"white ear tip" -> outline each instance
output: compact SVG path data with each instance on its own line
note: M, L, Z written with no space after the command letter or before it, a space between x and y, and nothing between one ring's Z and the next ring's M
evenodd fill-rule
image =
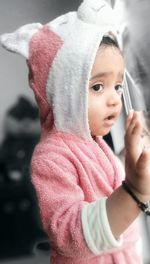
M28 50L27 45L25 49L23 47L23 41L21 45L20 45L18 41L18 37L17 34L13 33L9 33L7 34L7 33L0 36L0 41L3 47L7 49L9 51L16 53L18 53L22 55L27 58L28 56Z
M4 35L0 35L0 41L2 44L2 46L5 42L6 38L6 34L2 34Z
M0 36L0 41L3 47L4 47L8 50L22 55L26 58L28 58L29 54L29 44L31 37L32 39L33 34L37 32L43 26L39 23L31 23L33 24L28 24L21 27L19 29L12 33L7 33Z
M8 33L1 35L0 37L0 41L3 47L4 47L9 50L12 50L13 52L13 47L11 46L13 46L11 42L12 38L12 34L8 34L10 33L6 34Z
M2 34L4 35L0 35L0 42L4 47L7 40L7 34Z

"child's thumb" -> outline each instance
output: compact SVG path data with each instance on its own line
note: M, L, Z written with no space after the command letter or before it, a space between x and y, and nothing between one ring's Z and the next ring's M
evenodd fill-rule
M137 170L139 170L141 172L147 170L149 170L150 173L150 147L147 147L146 149L145 147L142 153L139 158L137 166Z

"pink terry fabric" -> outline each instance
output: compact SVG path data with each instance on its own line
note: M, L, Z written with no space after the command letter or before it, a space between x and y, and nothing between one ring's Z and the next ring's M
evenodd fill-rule
M49 71L56 55L63 43L62 39L52 31L51 32L46 24L45 26L43 26L41 30L34 34L30 42L29 49L29 58L27 62L27 63L29 67L29 80L30 86L33 90L38 104L40 114L40 118L42 130L42 134L48 130L53 126L53 113L51 108L47 100L46 91L46 85Z
M81 211L85 204L95 201L105 196L109 196L117 186L119 186L123 176L120 171L117 159L101 137L91 141L79 139L77 136L64 134L53 130L42 139L35 149L32 160L32 180L36 190L40 208L41 216L44 228L49 237L51 249L51 264L100 264L140 264L142 261L138 254L135 244L138 239L138 234L136 230L136 223L133 223L124 234L124 242L122 248L116 249L103 253L98 256L94 256L92 252L88 248L84 239L81 222Z

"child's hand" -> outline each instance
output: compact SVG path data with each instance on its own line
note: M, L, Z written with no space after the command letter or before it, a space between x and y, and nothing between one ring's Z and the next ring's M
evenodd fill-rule
M145 135L144 137L145 122L143 118L143 115L139 112L131 112L128 117L127 119L126 126L125 143L126 153L125 158L126 180L135 193L143 202L149 200L150 198L150 148L145 147Z

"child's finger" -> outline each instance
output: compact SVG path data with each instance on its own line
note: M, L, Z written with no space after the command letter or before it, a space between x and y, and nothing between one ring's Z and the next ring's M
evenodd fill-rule
M135 161L136 162L143 149L143 139L141 137L142 132L143 128L139 118L138 119L138 115L135 115L131 123L128 127L127 132L126 130L125 140L126 152L129 158Z
M125 123L126 130L127 130L131 122L133 116L134 110L131 110L128 115L126 121L126 125Z
M135 124L135 125L132 130L131 137L132 135L132 140L134 143L135 144L139 144L142 139L142 136L143 128L140 123L140 122L137 121Z
M145 148L141 154L138 161L137 166L137 170L141 172L142 173L143 171L143 175L148 176L150 172L150 148Z
M126 148L127 146L129 147L130 145L130 148L136 148L139 143L140 143L142 139L141 136L142 132L142 128L140 124L141 123L136 122L133 127L131 131L129 128L125 136L125 138Z
M132 110L127 119L126 126L126 130L130 131L131 132L134 127L136 122L139 117L138 118L137 112L133 111Z
M138 112L134 112L132 118L130 122L129 120L130 124L129 122L126 133L130 135L134 134L139 131L137 129L137 128L141 128L142 130L142 123L140 115Z

